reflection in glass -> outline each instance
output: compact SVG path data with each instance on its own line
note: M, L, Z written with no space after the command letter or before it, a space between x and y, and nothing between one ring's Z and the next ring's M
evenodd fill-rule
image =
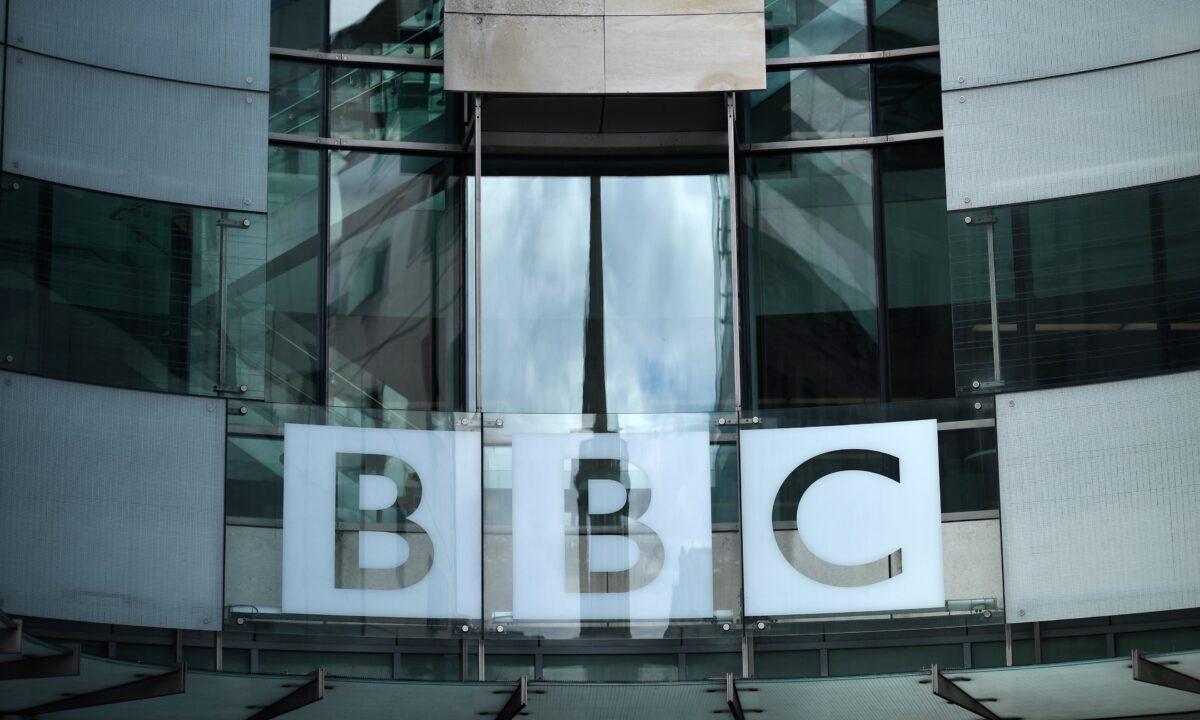
M679 680L676 654L660 654L606 655L600 654L578 655L564 655L546 654L543 661L543 678L548 681L631 682L674 681Z
M713 173L689 175L489 176L483 181L483 394L485 410L499 412L634 412L707 411L731 406L732 375L726 175Z
M767 57L792 57L868 51L866 29L867 15L866 0L766 0L765 7Z
M226 518L237 518L240 522L253 521L280 521L282 517L283 477L283 443L282 438L230 436L227 443L226 458Z
M1042 387L1131 377L1193 367L1200 363L1200 266L1194 250L1200 241L1200 178L1172 183L1005 207L994 211L1001 368L1004 388ZM990 382L993 374L985 228L964 224L965 211L950 216L956 379L959 390L972 391L974 381Z
M427 410L459 410L463 404L461 341L463 333L462 285L463 281L460 182L453 160L410 156L343 152L331 155L330 180L330 241L328 301L329 323L329 404L346 407Z
M836 152L756 156L748 158L744 183L747 265L750 401L761 408L879 401L877 296L872 214L871 157L867 151Z
M874 7L874 50L886 50L933 45L938 44L938 15L937 0L876 0Z
M367 54L406 58L434 58L442 56L442 0L330 0L329 10L330 42L331 50L357 54Z
M0 357L13 356L9 368L84 382L180 393L212 394L215 382L218 355L220 234L219 212L75 189L6 174L0 183Z
M332 65L330 88L330 123L333 136L360 139L398 141L449 142L451 129L442 74L417 71L401 71L379 68L353 68Z
M999 509L998 471L995 427L960 430L949 430L938 433L942 513L949 513Z
M869 82L867 65L846 65L767 72L767 89L745 93L747 139L753 143L838 138L862 137L870 134Z
M288 48L306 50L322 50L324 43L324 12L326 0L271 0L271 20L270 43L272 47Z
M884 135L942 129L940 79L940 63L937 57L906 61L875 64L877 115L877 134Z
M878 150L886 252L888 324L892 400L928 399L954 396L953 371L953 345L951 331L949 250L946 229L945 177L941 141L889 145Z
M315 136L322 135L321 120L324 104L324 69L321 65L273 59L270 64L271 71L269 125L269 132Z

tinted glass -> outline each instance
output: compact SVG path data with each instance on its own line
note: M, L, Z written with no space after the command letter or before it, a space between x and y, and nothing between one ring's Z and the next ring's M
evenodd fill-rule
M732 352L730 326L727 176L722 172L688 175L633 175L637 167L596 167L594 175L486 176L483 191L483 408L499 412L704 412L732 405Z
M215 386L218 353L220 236L219 212L62 187L25 178L5 175L0 212L0 357L13 356L7 367L71 380L168 392L210 394Z
M447 113L447 98L443 90L443 74L373 68L352 68L333 65L330 69L330 123L333 136L360 139L400 141L446 142L450 140L450 122Z
M755 651L755 676L763 678L787 678L818 677L820 673L820 653L816 650L804 651Z
M999 509L999 499L996 439L995 427L943 431L938 434L941 495L941 509L943 513L949 513Z
M370 54L406 58L433 58L442 56L442 0L330 0L330 49L356 54Z
M878 0L875 4L874 31L875 50L885 50L938 44L938 25L937 0Z
M874 250L870 154L864 150L750 157L747 162L744 190L747 250L749 358L753 402L762 408L877 401L879 397L879 375L876 271Z
M747 139L751 142L762 142L859 137L870 135L868 66L849 65L811 68L767 73L767 89L744 94Z
M271 0L271 46L307 50L322 50L325 41L324 19L325 0Z
M322 135L321 118L325 102L324 67L315 64L278 60L272 60L270 64L271 72L269 132L315 136Z
M452 160L366 153L334 153L330 160L330 236L328 293L329 333L329 404L349 407L424 410L450 410L462 407L463 280L461 182Z
M673 654L659 655L544 655L543 674L545 680L558 681L589 681L593 682L638 681L673 681L679 679L677 656Z
M886 674L890 673L913 672L925 669L936 663L941 668L962 668L964 664L962 644L898 647L831 649L828 654L830 676Z
M876 79L877 133L883 135L934 130L942 128L939 58L934 57L900 62L881 63L875 66Z
M876 158L879 163L886 253L888 324L892 399L902 400L950 397L954 396L949 256L942 143L905 143L881 147Z
M866 25L867 19L866 0L767 0L765 6L767 57L793 57L867 51Z

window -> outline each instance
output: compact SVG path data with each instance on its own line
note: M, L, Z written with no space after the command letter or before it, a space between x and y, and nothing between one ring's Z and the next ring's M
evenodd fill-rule
M867 21L866 0L776 0L765 5L767 57L793 57L868 51L866 27Z
M746 138L752 143L861 137L870 135L870 117L868 68L864 64L809 68L767 73L766 90L744 93Z

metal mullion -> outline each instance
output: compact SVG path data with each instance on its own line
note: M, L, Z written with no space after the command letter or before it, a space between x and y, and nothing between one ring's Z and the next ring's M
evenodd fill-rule
M329 65L350 65L405 70L413 70L436 73L444 72L444 59L410 58L398 58L387 56L340 53L274 47L270 49L270 59L299 61Z
M878 391L881 402L888 402L892 400L890 369L890 340L889 335L886 250L881 173L880 150L871 150L871 156L873 239L875 262L877 328L878 328L877 365L879 376ZM868 70L868 100L871 137L879 137L878 101L875 68L871 66ZM868 16L873 19L874 0L867 0ZM868 38L872 35L868 28Z
M766 67L768 71L774 71L807 67L870 63L893 60L936 56L940 54L940 45L931 45L891 50L874 51L776 58L766 59Z
M271 143L310 147L386 153L398 153L433 156L457 156L469 153L469 149L460 144L373 140L321 137L283 133L268 133L268 139Z
M906 142L940 139L944 138L944 129L885 135L874 135L850 138L832 138L812 140L763 142L742 145L739 149L742 153L751 154L777 153L816 150L849 149Z

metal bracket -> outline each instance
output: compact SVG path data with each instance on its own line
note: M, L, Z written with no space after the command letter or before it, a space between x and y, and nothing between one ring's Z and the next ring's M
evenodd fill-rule
M112 687L65 698L45 704L3 714L32 717L50 713L147 699L183 693L186 689L186 665L180 665L174 670L162 674L150 676Z
M235 219L222 217L217 219L217 225L220 227L225 227L243 229L249 228L252 222L248 219Z
M301 708L323 699L325 687L325 672L324 668L318 668L311 675L313 679L301 685L290 693L268 706L260 708L249 720L266 720L277 717ZM289 684L284 687L295 687Z
M971 215L964 217L964 223L968 225L989 225L997 223L998 219L995 215L982 214L980 215Z
M505 704L496 715L496 720L511 720L521 714L528 704L528 683L526 677L520 676L517 686L511 694Z
M216 384L213 388L213 392L220 394L243 394L248 392L248 386L244 384L236 387L223 387Z
M22 620L16 618L11 626L0 628L0 654L21 654L22 636Z
M1167 667L1162 663L1150 661L1138 650L1132 650L1132 675L1134 680L1197 694L1200 694L1200 678L1190 676Z
M725 687L726 703L729 711L735 720L745 720L746 713L759 713L764 712L760 709L747 709L743 707L740 698L740 693L732 673L725 674ZM753 691L751 688L746 690Z
M80 646L76 644L65 644L69 652L51 655L27 657L17 660L0 663L0 681L9 680L19 680L54 677L76 676L80 675Z
M983 705L980 700L971 696L952 681L941 674L938 665L934 663L930 670L930 681L934 695L977 715L986 720L1002 720L997 715Z

